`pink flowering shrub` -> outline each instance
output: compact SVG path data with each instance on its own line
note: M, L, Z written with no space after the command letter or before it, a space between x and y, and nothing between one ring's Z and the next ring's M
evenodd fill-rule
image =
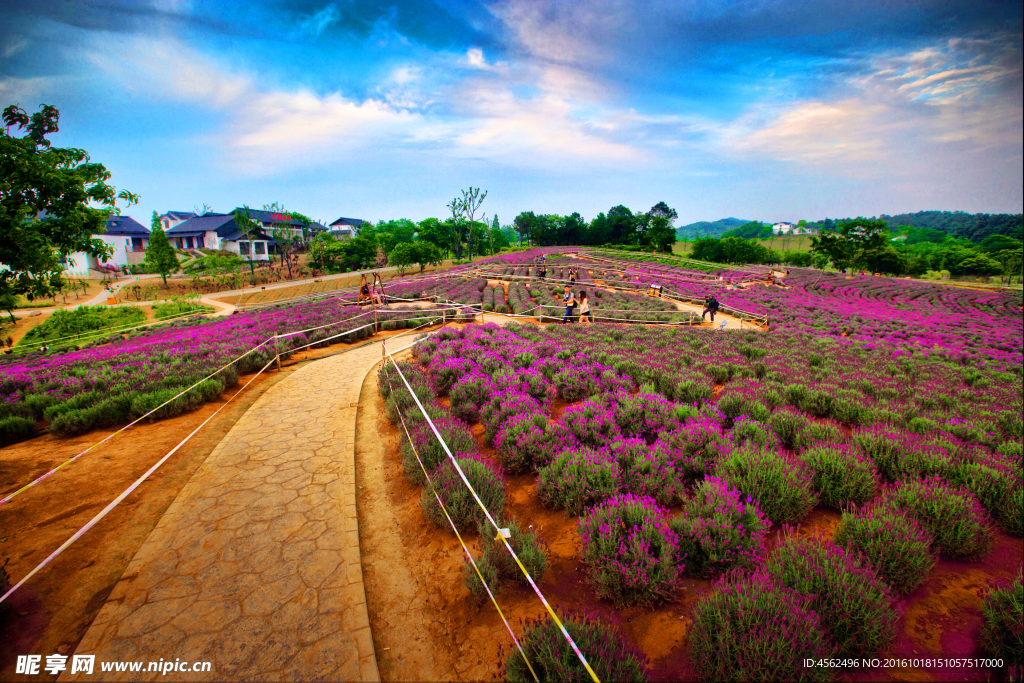
M559 398L571 402L578 401L600 392L600 386L588 369L580 366L566 365L561 369L553 374L552 381Z
M802 454L800 459L812 473L814 490L818 493L820 504L837 508L843 508L851 504L857 506L865 504L875 496L881 484L879 476L873 462L861 454L858 449L848 447L844 444L822 444L811 448Z
M938 560L938 555L932 548L932 537L910 517L892 506L874 503L859 509L844 510L841 523L836 532L834 540L837 545L847 548L853 554L859 553L862 559L872 567L878 576L887 582L895 594L906 595L916 589L926 578Z
M601 404L591 401L586 401L566 408L561 415L561 421L566 427L583 445L598 448L609 444L622 435L612 413Z
M1012 581L993 581L981 592L983 621L978 637L978 642L981 652L987 657L1002 660L1007 680L1013 680L1018 677L1024 667L1024 579L1021 568Z
M469 423L476 423L479 419L479 412L482 405L489 400L496 389L494 382L486 375L476 370L472 370L471 372L461 377L452 388L449 393L451 409L453 414Z
M618 489L618 466L613 456L605 449L599 451L583 447L563 451L555 456L551 463L538 471L537 493L542 503L552 508L563 509L571 516L578 516L588 508L613 496Z
M456 357L446 357L435 354L429 367L428 371L434 382L435 388L439 396L446 396L459 379L477 369L477 365L472 360Z
M490 443L511 416L526 413L538 413L542 412L541 406L534 398L517 389L498 390L482 405L480 412L480 421L485 427L485 439Z
M613 395L612 401L615 405L615 420L624 436L641 438L649 444L653 443L659 432L676 430L681 426L676 417L676 405L659 394L641 392L635 395L623 393Z
M452 521L461 533L473 531L486 517L459 475L450 459L446 459L431 475L431 483L421 494L421 505L427 518L438 527L449 528L449 524L435 494L439 496ZM459 455L455 460L491 515L496 518L502 514L507 501L507 488L504 474L499 466L481 455L473 452Z
M537 468L537 463L547 464L550 458L547 452L546 427L548 423L548 416L536 411L511 416L498 432L494 439L495 448L501 456L504 468L510 474L521 474Z
M788 533L763 566L763 570L784 585L812 598L809 606L822 617L822 622L837 645L839 657L873 657L895 641L897 623L901 610L888 585L857 557L835 544L822 538Z
M652 448L662 450L675 470L681 482L688 487L694 485L716 469L718 461L732 453L732 445L717 422L704 417L686 421L685 426L673 431L659 433Z
M765 539L771 525L756 503L720 479L712 477L701 482L690 498L685 501L683 513L673 519L671 525L679 538L680 563L685 565L687 572L696 576L716 577L734 567L747 568L755 566L765 554Z
M766 450L748 446L735 450L727 457L720 461L715 471L716 475L747 496L758 502L760 510L775 524L794 523L803 519L817 503L818 497L814 490L812 476L800 462L785 456L780 451Z
M650 605L669 600L674 595L681 567L677 562L679 541L677 535L670 527L668 513L649 498L629 495L618 495L592 509L577 525L582 542L582 557L588 566L588 578L600 596L613 600L617 605L634 604Z
M664 450L649 447L643 439L628 438L615 441L609 447L619 466L619 489L622 493L655 499L660 505L671 505L677 503L683 495L683 485L675 469L671 464Z
M749 576L737 571L717 582L714 590L703 595L694 606L689 634L690 658L699 677L707 681L828 681L834 678L833 670L825 667L805 667L804 659L830 659L836 656L836 647L818 615L811 607L812 598L785 586L771 575L759 571Z
M423 468L430 474L443 462L447 459L447 455L429 425L421 421L417 426L411 428L409 434L411 440L403 438L402 449L402 461L405 472L409 479L420 486L426 483ZM476 444L468 425L461 421L453 418L433 419L434 425L453 455L457 457L464 454L476 452Z
M987 556L996 540L990 517L967 489L954 486L936 476L932 478L907 480L885 490L880 498L884 503L900 510L912 518L933 537L934 545L944 557L960 560L977 560Z
M540 619L526 619L522 625L521 645L534 671L531 671L517 648L511 646L503 661L503 678L510 683L534 683L534 672L540 681L557 681L569 683L589 683L593 680L554 620L546 615ZM599 680L629 683L642 683L648 680L648 660L639 650L628 642L620 630L595 613L578 609L560 611L559 618ZM504 646L499 647L499 657L504 656Z

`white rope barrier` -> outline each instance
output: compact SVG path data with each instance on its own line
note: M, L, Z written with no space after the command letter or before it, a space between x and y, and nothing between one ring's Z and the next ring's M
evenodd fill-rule
M413 453L426 479L428 486L433 493L441 509L486 592L527 665L535 681L539 683L539 679L514 632L504 615L493 593L485 580L470 551L450 516L444 503L436 490L432 488L433 482L419 455L402 414L398 411L399 418ZM394 388L388 375L388 384L393 394Z
M19 588L60 554L100 521L129 495L186 443L207 424L253 381L270 366L272 359L230 398L195 429L118 496L100 512L6 592L0 599L0 605Z
M522 563L508 542L500 532L500 528L487 508L481 500L434 424L433 420L428 415L418 397L412 389L390 351L388 351L385 340L382 344L385 353L391 360L395 368L417 406L434 435L442 447L457 473L492 526L510 554L524 574L529 584L567 640L595 683L601 682L582 653Z

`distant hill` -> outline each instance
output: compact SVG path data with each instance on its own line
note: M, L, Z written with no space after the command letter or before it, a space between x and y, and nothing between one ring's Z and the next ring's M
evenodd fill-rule
M879 216L892 226L905 225L921 228L929 228L944 231L954 236L976 242L980 242L987 237L994 234L1001 234L1020 239L1022 238L1022 226L1024 226L1024 214L971 214L961 211L921 211L915 213Z
M678 227L676 236L680 239L693 239L708 236L719 238L725 232L750 222L749 220L730 217L714 221L701 221Z

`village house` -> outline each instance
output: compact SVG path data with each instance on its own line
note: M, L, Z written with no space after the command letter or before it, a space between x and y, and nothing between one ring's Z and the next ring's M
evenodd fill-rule
M364 220L352 218L341 217L330 224L330 234L337 239L347 239L353 237L357 234L359 229L365 222Z
M189 211L168 211L158 217L162 229L166 232L175 226L197 215L196 213Z
M180 249L210 249L234 252L245 258L256 261L269 260L270 246L275 240L263 230L259 228L248 238L236 223L233 214L218 214L208 213L202 216L195 216L176 224L167 231L167 236L173 247Z
M145 249L148 247L150 230L129 216L111 216L105 223L105 232L91 235L94 239L99 239L111 246L113 250L111 257L102 261L83 252L71 253L63 262L66 274L82 277L90 277L90 270L96 271L100 265L128 266L140 263L144 260Z

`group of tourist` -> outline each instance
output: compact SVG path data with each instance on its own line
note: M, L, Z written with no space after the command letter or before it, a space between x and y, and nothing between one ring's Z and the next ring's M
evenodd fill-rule
M573 315L574 308L579 304L580 310L579 323L590 325L593 321L593 317L586 291L580 290L578 299L573 293L571 286L567 284L564 288L563 301L565 308L562 324L566 324ZM574 283L575 279L572 275L571 270L570 280Z

